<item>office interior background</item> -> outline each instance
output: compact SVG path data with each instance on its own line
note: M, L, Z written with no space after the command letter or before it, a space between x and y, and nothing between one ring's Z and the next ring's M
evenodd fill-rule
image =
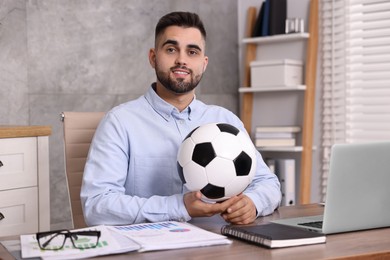
M194 1L190 0L132 0L108 1L104 0L92 1L52 1L0 0L0 105L0 125L52 125L52 132L49 143L50 157L51 224L53 228L71 227L71 218L65 174L62 124L59 117L62 111L107 111L114 106L144 94L151 83L155 81L155 74L148 61L148 51L154 44L154 28L159 18L166 13L176 10L196 11L203 19L208 33L207 53L211 61L197 92L197 97L208 104L218 104L238 113L238 92L237 0Z
M100 0L76 1L44 0L0 0L0 125L49 125L53 128L50 140L50 157L51 225L52 229L71 227L71 218L65 174L62 124L60 120L60 112L65 111L107 111L114 106L142 95L155 79L154 72L148 62L148 50L154 45L154 27L160 17L169 12L177 10L197 12L204 21L208 35L207 44L207 54L209 58L209 65L201 83L197 90L197 98L209 104L222 105L238 115L240 96L237 90L240 86L239 67L238 0L124 0L114 1ZM322 152L319 146L313 156L312 190L311 201L318 202L322 200L321 168ZM320 145L322 141L321 110L323 89L319 70L317 74L314 143ZM294 12L301 14L306 21L309 0L288 0L288 8ZM318 54L318 64L322 63L322 57Z

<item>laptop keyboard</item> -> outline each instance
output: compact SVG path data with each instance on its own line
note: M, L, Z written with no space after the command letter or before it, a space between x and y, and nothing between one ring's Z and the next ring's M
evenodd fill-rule
M304 226L317 228L322 229L322 227L323 221L313 221L315 222L299 223L297 224L300 225Z

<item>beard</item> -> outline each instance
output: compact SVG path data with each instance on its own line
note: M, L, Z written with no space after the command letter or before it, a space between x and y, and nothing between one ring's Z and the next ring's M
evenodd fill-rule
M177 94L181 94L189 92L196 88L200 81L202 77L202 74L193 75L193 70L189 69L184 66L178 66L171 68L169 72L165 72L159 69L159 67L157 63L156 65L156 70L155 68L157 78L160 83L167 89ZM185 82L183 78L175 79L177 78L170 77L170 72L171 71L178 68L185 69L189 71L191 76L189 82Z

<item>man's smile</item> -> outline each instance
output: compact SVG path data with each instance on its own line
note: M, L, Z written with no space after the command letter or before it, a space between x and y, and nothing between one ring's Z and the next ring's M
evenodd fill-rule
M180 68L174 68L176 69L172 69L172 71L175 76L180 78L185 77L190 74L192 73L188 70Z

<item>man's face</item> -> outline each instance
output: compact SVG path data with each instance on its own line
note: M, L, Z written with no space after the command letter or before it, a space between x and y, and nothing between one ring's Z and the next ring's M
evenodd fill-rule
M151 50L149 57L151 64L155 68L158 82L156 83L161 83L165 88L177 94L186 93L193 90L197 86L200 81L208 63L208 59L205 55L205 43L199 30L195 28L187 28L176 26L170 26L165 29L164 33L157 38L156 48Z

